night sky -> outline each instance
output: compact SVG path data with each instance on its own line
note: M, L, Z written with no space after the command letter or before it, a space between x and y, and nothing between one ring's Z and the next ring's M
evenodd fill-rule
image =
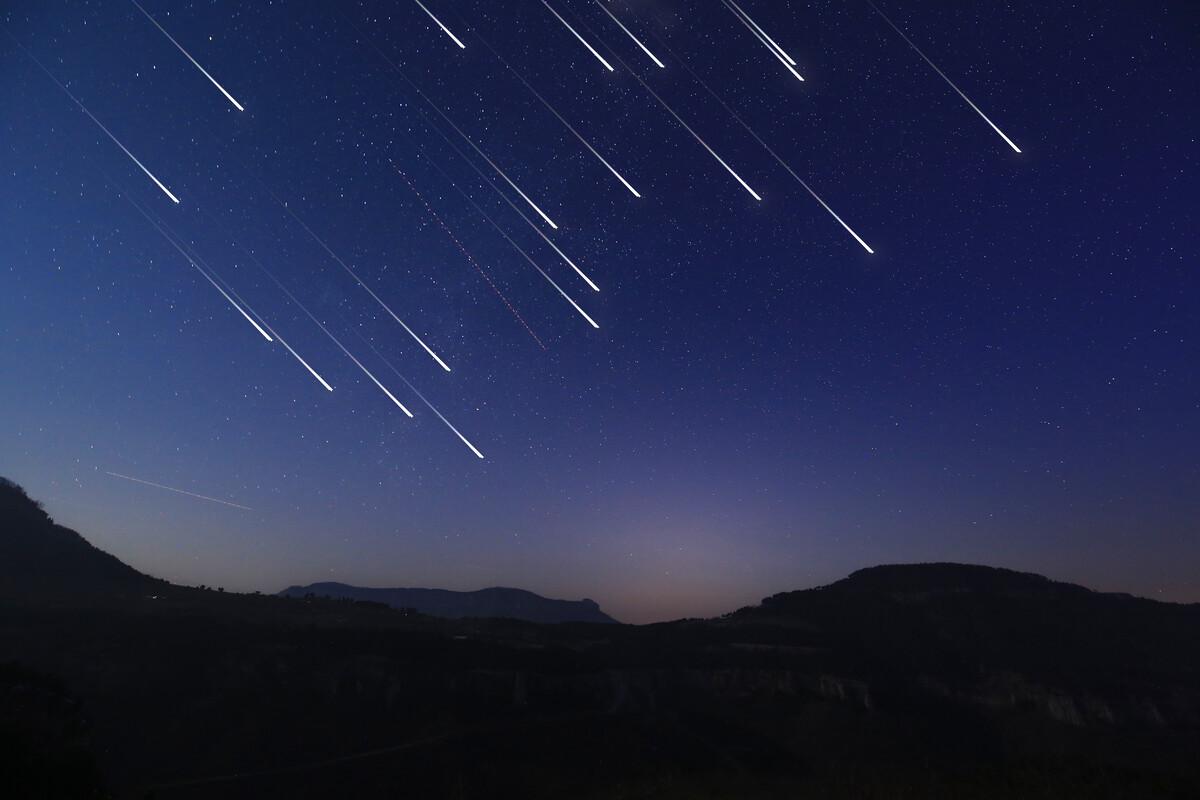
M611 73L537 0L425 0L467 47L461 51L414 2L142 2L146 10L245 108L240 113L131 2L8 1L0 41L0 473L22 483L60 521L140 569L179 582L266 591L315 580L464 589L506 584L562 598L590 597L625 622L714 614L880 562L946 560L986 563L1164 599L1200 601L1200 358L1198 164L1200 9L1195 3L887 0L879 6L1017 144L1018 155L863 1L742 0L742 6L798 63L799 83L720 0L631 0L607 5L664 63L660 70L591 0L550 1L616 68ZM132 204L154 216L335 388L329 393L278 343L268 343ZM396 64L560 227L552 231L403 80ZM877 252L870 256L695 79L698 75ZM477 38L480 34L643 195L635 199ZM409 420L266 275L257 258L416 416ZM601 288L595 293L442 137L444 133ZM181 201L176 206L13 41L15 37ZM288 212L296 215L450 366L446 373ZM631 68L763 198L757 203L630 74ZM458 191L462 188L600 327L594 330ZM381 359L385 358L487 457L478 459ZM247 506L244 510L113 477L110 471Z

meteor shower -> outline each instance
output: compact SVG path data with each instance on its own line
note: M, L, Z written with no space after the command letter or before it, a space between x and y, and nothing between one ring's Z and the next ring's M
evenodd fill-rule
M0 789L2 797L1051 798L1200 797L1200 259L1200 7L1193 3L857 0L12 0L0 9Z

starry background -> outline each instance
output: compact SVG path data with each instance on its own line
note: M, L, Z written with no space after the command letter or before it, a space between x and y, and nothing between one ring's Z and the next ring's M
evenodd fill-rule
M241 114L129 3L14 0L3 24L183 201L174 206L6 36L0 43L0 472L22 483L56 518L142 570L180 582L269 591L314 580L463 589L505 584L565 598L589 597L626 622L714 614L883 561L960 560L1026 569L1104 589L1200 601L1200 538L1197 220L1200 12L1193 3L889 2L881 6L1025 152L1017 156L863 2L747 0L745 7L797 60L807 82L798 84L718 1L636 0L611 6L668 66L660 71L591 2L559 0L554 5L590 39L611 47L764 197L756 204L616 61L610 74L535 0L430 0L427 4L468 46L461 51L411 2L145 2L146 7L247 109ZM561 227L550 235L603 289L587 288L432 130L416 96L374 48L402 67ZM266 343L129 204L125 195L155 212L336 388L326 393L280 346ZM678 56L875 247L868 256L680 66ZM278 195L451 365L445 374L293 220L268 192ZM258 257L414 412L407 420L252 263ZM473 36L484 37L644 194L635 200ZM601 324L593 331L455 190L461 186ZM357 337L366 337L488 456L479 462ZM389 162L399 166L545 346L543 351ZM120 480L106 469L245 504L247 512Z

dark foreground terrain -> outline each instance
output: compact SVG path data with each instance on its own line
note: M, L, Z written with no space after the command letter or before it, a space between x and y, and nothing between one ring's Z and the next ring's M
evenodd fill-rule
M1200 608L1109 595L1006 570L946 564L875 567L823 588L782 594L722 618L643 626L434 618L351 600L243 595L176 586L141 574L52 521L14 485L0 484L0 798L494 798L1200 798Z

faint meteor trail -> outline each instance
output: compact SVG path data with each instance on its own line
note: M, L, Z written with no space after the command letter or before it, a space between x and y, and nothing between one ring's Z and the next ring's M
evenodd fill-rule
M61 82L26 48L5 28L5 33L25 54L35 64L130 158L174 203L178 204L180 200L138 159L110 132L108 128L95 117L73 93Z
M803 83L804 79L794 68L794 63L786 53L765 36L745 13L729 0L721 0L726 7L768 50L792 75Z
M424 350L431 357L447 372L451 371L450 367L372 290L345 261L344 261L284 202L260 180L260 183L276 201L309 235L316 242L326 251L328 255L346 271Z
M665 68L664 64L621 22L601 0L593 0L637 45L659 68Z
M552 228L557 230L558 226L533 200L470 139L446 114L442 109L427 96L408 76L393 59L388 56L356 25L350 20L350 24L355 30L375 51L378 55L392 67L402 79L462 137L480 157L484 159L533 210Z
M643 197L588 141L513 67L476 31L476 36L519 81L561 122L636 198Z
M934 70L1017 154L1022 152L1016 144L994 123L981 110L937 65L932 62L900 28L871 0L866 0L872 9Z
M154 487L199 499L216 503L235 508L248 511L254 511L249 507L228 501L204 495L130 476L106 470L104 470L105 474L129 481Z
M588 42L552 7L549 4L546 0L542 0L544 6L575 36L608 71L613 72L615 71L612 65Z
M437 25L460 49L465 49L465 44L460 40L419 0L413 0Z
M268 342L274 341L270 335L208 274L176 240L137 203L123 191L117 189L120 193L160 234L169 243L226 299L232 307L240 313Z
M278 278L259 261L255 258L255 263L297 307L307 315L325 334L407 417L412 418L413 414L345 347L337 337L333 335L319 319L309 311L307 307L296 298Z
M519 246L495 220L464 190L431 158L422 146L414 142L417 148L430 164L441 173L456 190L566 301L594 328L598 329L599 325L557 284L525 250ZM454 145L443 134L443 137L453 149ZM487 181L482 172L476 168L477 172ZM465 155L458 151L461 156L465 159ZM472 167L476 166L468 160Z
M617 55L613 55L656 101L733 177L756 201L761 201L762 197L726 162L656 93L653 89Z
M483 268L479 264L470 252L450 228L408 176L389 157L389 162L423 204L429 214L441 228L488 284L514 317L539 346L543 350L547 349L526 321Z
M140 4L137 0L130 0L133 4L182 54L225 96L238 111L245 111L244 107L210 74L192 57L190 53L163 28Z
M797 62L761 28L739 4L734 0L726 0L728 5L731 5L736 12L748 22L763 39L768 46L776 51L792 66L796 66Z
M431 403L425 397L371 342L355 330L356 334L389 369L406 384L437 417L481 460L486 457Z
M844 228L867 253L871 254L875 252L809 185L806 181L801 178L789 164L785 161L706 83L664 42L659 38L660 43L708 94L714 98L772 157L782 167Z

